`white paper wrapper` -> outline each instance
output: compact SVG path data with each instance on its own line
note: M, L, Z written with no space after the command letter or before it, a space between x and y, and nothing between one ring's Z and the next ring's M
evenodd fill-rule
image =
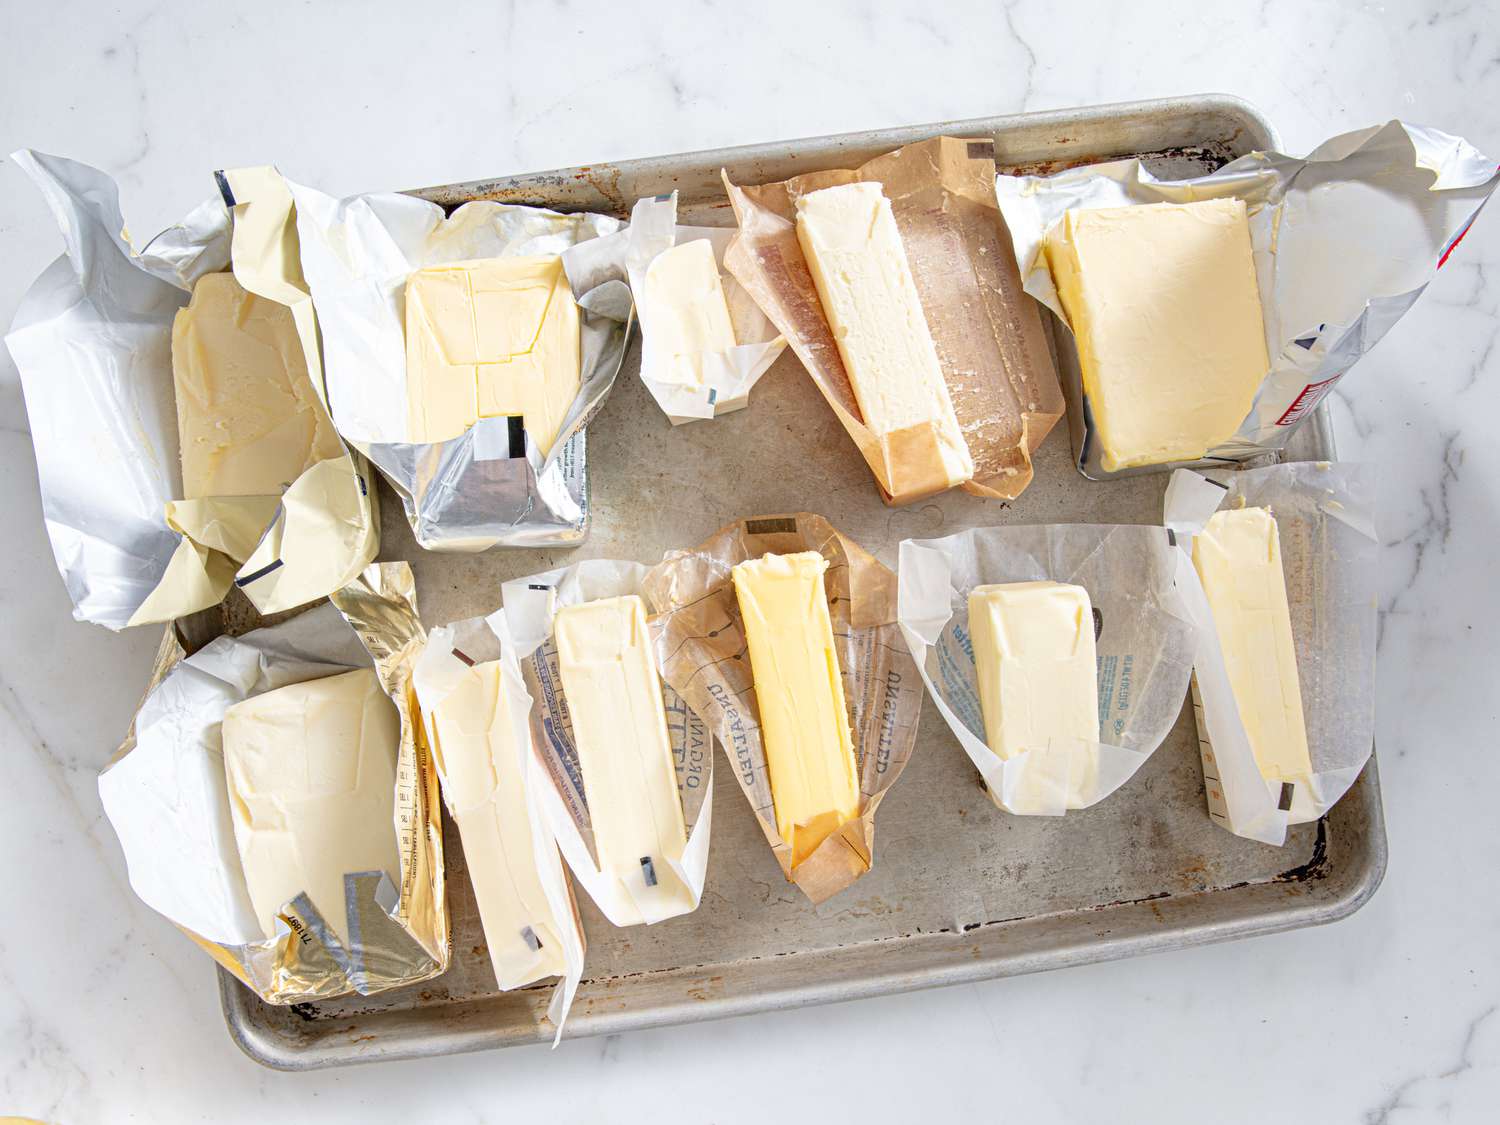
M1045 235L1070 210L1236 197L1246 201L1271 365L1251 410L1232 441L1210 452L1207 460L1242 460L1284 446L1293 431L1356 360L1370 350L1412 305L1464 234L1500 179L1495 164L1459 137L1393 120L1387 124L1332 138L1301 160L1278 153L1251 153L1206 176L1176 181L1157 181L1137 159L1071 169L1046 177L997 176L997 193L1027 291L1067 322L1042 251ZM1081 388L1075 386L1070 403L1079 468L1093 478L1169 469L1166 464L1110 473L1102 468L1100 444L1086 418Z
M725 414L746 407L750 390L786 348L786 342L750 295L724 267L724 254L737 229L676 226L677 193L638 200L631 213L627 267L642 332L640 378L674 425ZM702 383L689 385L673 375L669 356L662 351L655 326L662 314L644 284L648 267L657 256L676 245L700 239L711 242L737 344L730 350L700 353Z
M940 540L903 540L899 548L899 623L937 708L980 773L994 803L1011 813L1054 816L1099 802L1124 784L1164 740L1180 715L1191 672L1197 636L1182 587L1198 584L1192 568L1159 527L1102 525L1041 525L976 528ZM1077 584L1088 590L1095 614L1100 716L1100 741L1056 740L1044 753L1035 750L1004 761L986 746L968 627L968 595L976 585L1039 580Z
M1352 785L1373 752L1378 544L1374 526L1375 474L1371 466L1349 463L1299 462L1240 472L1215 471L1213 479L1184 469L1172 474L1165 500L1165 524L1176 533L1180 554L1190 562L1192 540L1218 508L1269 507L1278 526L1313 775L1310 786L1294 785L1289 808L1282 808L1282 784L1261 777L1234 699L1207 599L1201 586L1183 586L1200 636L1194 679L1195 713L1199 724L1209 813L1234 834L1276 845L1284 843L1287 826L1320 818Z
M591 560L502 584L503 608L488 619L507 658L519 666L524 684L508 684L517 713L530 715L533 783L549 825L572 872L611 923L620 926L654 923L696 910L705 882L711 826L713 769L712 740L706 727L662 677L663 696L687 838L681 862L669 862L672 885L657 871L661 885L649 896L598 868L569 711L560 678L553 629L557 608L626 594L639 594L647 568L637 563L611 560Z
M528 700L528 707L511 709L516 757L510 765L527 783L527 811L535 854L536 870L554 922L559 929L567 971L552 996L547 1015L560 1035L583 972L585 953L584 938L555 838L535 789L529 721L529 699L514 653L501 651L497 638L483 618L474 618L433 629L412 675L430 745L438 746L433 717L472 663L499 660L503 689L513 701ZM462 834L469 814L494 818L493 799L468 807L457 806L441 754L433 755L441 782L444 801ZM531 982L529 973L514 979L505 965L495 961L497 984L505 991ZM492 835L474 838L472 842L493 845Z
M210 199L137 252L127 236L114 181L88 165L24 150L11 157L41 189L62 230L67 248L24 297L6 341L21 374L38 466L46 527L77 618L114 628L165 621L217 604L232 584L238 584L263 613L284 610L325 595L353 578L375 553L376 531L361 463L347 455L310 466L277 502L271 498L212 498L183 502L171 345L173 320L199 277L224 270L231 263L231 216L223 200ZM281 263L265 243L241 243L239 224L279 226L290 202L257 198L253 220L238 209L233 243L236 277L247 290L293 308L311 373L317 372L316 329L303 294L277 276ZM275 512L268 524L238 529L227 544L215 505L238 511L251 499Z
M303 266L322 325L330 411L340 434L367 455L398 491L419 545L432 550L476 551L495 546L575 545L587 535L588 503L584 426L605 400L623 360L633 310L624 265L627 237L617 219L591 214L564 215L544 209L478 201L463 205L448 218L437 204L395 193L361 195L338 200L311 188L289 183L296 201ZM410 443L406 392L405 285L410 274L421 268L460 260L559 253L580 313L582 380L580 391L547 457L505 417L483 419L451 442Z

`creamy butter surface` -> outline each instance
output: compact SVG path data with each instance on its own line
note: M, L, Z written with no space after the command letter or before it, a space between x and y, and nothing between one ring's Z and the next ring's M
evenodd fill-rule
M1093 422L1102 445L1102 466L1110 471L1136 466L1196 460L1231 438L1248 415L1269 365L1245 203L1238 199L1213 199L1187 203L1069 211L1047 236L1046 253L1058 293L1073 330Z
M481 418L519 416L541 453L548 453L580 386L579 314L560 259L556 254L466 261L420 269L407 278L405 324L410 441L433 442L455 439Z
M278 496L312 465L346 453L312 386L301 343L290 308L242 289L231 273L206 274L195 284L189 304L175 315L172 336L172 361L185 500L231 496Z
M810 856L827 837L858 815L860 790L840 669L832 631L824 579L829 562L819 553L811 551L785 555L770 554L735 565L732 574L750 657L778 833L792 851L794 867Z
M736 346L736 339L712 245L706 238L677 244L653 259L645 272L645 296L641 308L651 310L652 320L649 329L655 345L670 358L665 367L665 378L687 387L703 386L702 354L722 352Z
M227 708L222 724L223 752L235 835L253 908L268 938L276 936L277 916L288 902L305 892L324 922L347 948L351 931L345 875L378 871L398 881L398 853L394 822L394 786L399 737L399 716L372 669L360 669L269 691Z

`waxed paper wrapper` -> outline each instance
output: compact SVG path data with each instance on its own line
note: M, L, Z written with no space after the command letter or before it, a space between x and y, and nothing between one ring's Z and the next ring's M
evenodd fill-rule
M1198 637L1182 591L1184 582L1196 585L1196 577L1162 527L1077 524L977 528L936 540L902 540L899 549L899 615L902 629L936 707L982 777L992 801L1008 813L1054 816L1098 803L1128 781L1165 739L1182 713ZM1058 739L1010 759L1002 759L987 746L968 623L968 596L978 585L1048 580L1077 585L1087 590L1094 610L1100 721L1099 740Z
M1499 181L1495 163L1459 137L1393 120L1386 124L1334 137L1301 159L1274 152L1250 152L1208 175L1173 181L1156 180L1139 158L1081 167L1042 177L998 175L995 184L1026 290L1068 324L1043 250L1047 233L1070 211L1235 197L1246 203L1270 365L1250 411L1234 436L1197 463L1241 461L1283 448L1296 428L1359 358L1374 346L1417 299L1460 240ZM1074 353L1063 355L1075 456L1081 472L1094 479L1170 470L1171 464L1107 471Z
M290 307L314 390L323 402L316 319L301 281L290 199L269 168L221 173L221 187L237 181L243 194L239 200L210 199L137 251L126 233L114 180L85 164L23 150L12 157L40 188L64 233L67 251L28 290L6 340L21 374L37 461L47 530L77 618L114 628L162 622L216 605L235 584L263 614L286 610L324 596L353 579L375 554L379 535L364 460L347 452L309 466L280 496L181 498L183 493L172 359L172 323L200 277L231 268L243 289Z
M435 714L454 689L457 680L473 665L495 660L500 664L501 688L517 700L526 690L513 652L502 652L498 638L483 618L471 618L432 629L423 652L416 665L413 679L425 732L448 810L463 837L465 815L475 811L494 816L493 805L488 799L463 808L454 799L435 727ZM547 1015L557 1031L554 1046L562 1034L564 1023L583 973L586 943L570 883L532 778L532 747L528 711L512 708L513 736L518 753L511 766L524 781L528 818L539 880L559 933L566 971L553 991ZM496 966L497 985L503 990L527 986L535 980L524 966ZM463 841L467 852L471 842Z
M1180 552L1190 559L1192 539L1220 508L1266 507L1277 523L1312 770L1308 785L1270 783L1261 775L1235 701L1206 595L1199 585L1190 604L1201 635L1192 686L1209 811L1214 821L1237 835L1275 845L1284 844L1287 826L1318 819L1351 788L1373 752L1379 544L1375 529L1376 473L1374 466L1355 463L1297 462L1238 472L1216 470L1211 477L1183 469L1172 474L1165 500L1165 523L1177 536Z
M879 438L865 426L796 234L795 201L818 189L863 181L879 182L890 201L963 436L975 465L974 477L961 487L977 496L1016 498L1032 481L1032 455L1064 411L1064 403L1037 306L1023 291L1003 221L993 201L994 154L992 143L938 137L890 152L855 169L810 173L779 183L745 188L724 180L739 225L724 262L784 336L867 461L889 503L903 505L949 487L947 475L932 451L932 441L906 430Z
M283 622L236 637L221 636L187 656L173 629L167 630L146 695L120 751L99 778L100 798L124 850L132 887L144 902L184 930L199 946L267 1002L281 1004L324 999L353 992L367 995L432 978L447 969L449 949L437 780L419 733L409 674L423 641L407 563L375 564L328 601ZM399 851L397 872L349 874L356 911L349 921L354 938L347 950L304 895L286 904L275 938L266 939L249 900L231 818L220 727L224 711L232 704L275 688L372 666L401 717L393 811Z
M677 192L643 199L634 204L629 227L630 245L627 257L627 269L636 304L642 335L640 377L652 396L674 425L719 416L746 407L751 389L784 351L786 342L745 289L725 268L724 256L735 234L733 228L680 226L676 224ZM646 273L654 259L675 245L703 239L712 245L737 345L724 351L698 353L703 382L698 386L688 386L671 375L670 359L658 342L655 326L661 311L646 286Z
M913 751L922 698L917 671L896 622L896 576L818 514L800 513L751 518L728 525L695 549L672 551L645 577L644 588L659 617L658 650L664 677L705 720L722 746L784 874L816 904L845 889L871 868L874 857L874 816L881 800L903 771ZM824 578L860 782L860 815L844 825L794 868L791 848L779 835L741 614L732 581L733 565L770 553L782 554L816 551L830 562Z
M569 867L608 920L616 926L652 924L697 910L706 878L712 815L713 769L711 731L670 684L660 664L659 623L648 619L656 650L669 738L687 839L681 859L668 858L655 869L659 890L622 881L600 870L566 694L561 681L553 628L558 608L616 596L641 595L645 566L635 563L597 558L502 584L503 607L487 619L509 661L513 659L521 672L521 683L505 681L515 713L528 715L532 747L533 788Z
M585 426L606 400L623 360L634 311L624 265L628 236L617 219L588 213L562 214L541 208L474 200L447 215L436 203L390 192L335 199L313 188L288 183L296 201L302 263L322 325L330 411L340 434L374 463L398 493L418 544L429 550L472 552L490 548L576 545L586 537L589 519ZM581 388L545 457L529 434L505 417L483 418L455 439L434 443L411 443L406 389L405 284L417 269L456 261L542 254L559 254L580 314Z

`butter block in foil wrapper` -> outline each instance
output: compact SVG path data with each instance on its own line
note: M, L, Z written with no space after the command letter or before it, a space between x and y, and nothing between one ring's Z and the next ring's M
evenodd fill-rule
M418 544L430 550L477 551L490 548L576 545L586 536L589 519L585 427L604 401L620 368L634 313L625 265L628 236L617 219L593 214L562 214L545 209L480 201L464 204L447 217L438 205L394 192L336 199L309 187L288 183L296 202L302 264L321 322L330 410L339 433L377 465L401 498ZM578 314L580 385L550 444L525 428L520 415L483 417L449 440L423 441L413 426L408 384L407 283L414 273L431 267L546 255L559 255ZM500 336L515 325L496 324Z
M169 628L148 690L121 750L99 778L101 801L124 851L132 887L145 904L164 915L267 1002L287 1004L356 992L367 995L438 976L449 964L449 944L437 778L419 731L411 675L425 639L416 611L411 570L405 563L374 564L330 600L282 622L235 637L220 636L189 656ZM296 826L286 822L260 839L252 810L233 804L223 731L226 712L237 704L360 670L373 671L397 725L389 813L395 843L387 864L354 871L320 873L316 883L291 896L267 921L251 899L320 857L297 854ZM310 769L308 800L327 801L340 771ZM238 769L232 782L237 794L263 788L249 770ZM296 723L295 707L276 716L282 734ZM254 855L256 890L251 887L241 855ZM309 765L333 760L309 746ZM343 902L324 886L342 880ZM277 854L290 857L280 875L275 864ZM375 736L358 723L361 742Z
M1272 152L1252 152L1205 176L1169 181L1157 180L1139 158L1079 167L1046 176L996 176L996 189L1026 290L1068 323L1046 250L1047 239L1069 212L1238 198L1246 204L1269 365L1247 413L1233 435L1191 465L1243 462L1283 448L1293 432L1357 360L1369 351L1413 304L1456 247L1500 180L1496 164L1462 139L1428 128L1395 121L1329 139L1303 159ZM1075 354L1061 357L1076 463L1092 479L1169 470L1172 461L1113 470L1106 468L1106 455Z
M215 605L236 585L262 613L280 612L322 597L353 579L373 559L379 540L367 465L336 438L327 416L316 322L299 266L290 195L271 168L223 172L218 179L227 198L207 201L137 252L127 238L114 181L90 166L25 150L13 156L43 192L65 235L67 252L28 291L6 340L21 375L36 454L48 534L77 617L113 628L167 621ZM221 351L236 341L271 357L262 393L259 367L233 368ZM279 397L296 404L291 421L278 427L270 405ZM299 427L307 430L306 455L284 464ZM186 481L179 435L189 434L193 479ZM201 471L233 459L252 472ZM225 301L238 310L259 309L247 328ZM265 350L265 334L284 337Z

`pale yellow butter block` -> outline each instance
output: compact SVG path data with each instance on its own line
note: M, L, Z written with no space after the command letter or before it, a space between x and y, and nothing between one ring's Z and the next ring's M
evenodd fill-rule
M750 656L778 832L792 850L794 867L810 856L827 837L859 814L860 788L837 653L835 649L824 579L828 561L815 551L785 555L770 554L735 565L732 574Z
M1197 459L1230 439L1250 412L1256 392L1269 367L1246 206L1240 199L1213 199L1184 204L1167 203L1095 210L1070 210L1047 236L1046 252L1058 293L1074 332L1085 386L1106 470Z
M1194 542L1193 559L1208 599L1236 704L1262 776L1268 780L1309 784L1312 772L1278 528L1273 514L1263 507L1216 511Z
M659 676L654 660L643 601L632 594L559 608L554 624L560 675L572 724L600 871L614 875L638 900L655 880L663 895L678 885L666 862L680 862L687 842Z
M996 755L1005 760L1033 750L1045 750L1051 742L1099 741L1097 666L1092 605L1086 588L1052 580L976 586L969 594L969 626L987 745Z
M702 354L723 352L736 346L735 334L711 241L698 239L675 245L652 260L646 271L642 309L650 309L653 345L669 358L665 374L670 381L693 387L703 386Z
M288 902L305 892L323 920L347 946L350 932L345 889L345 875L381 870L394 882L399 877L394 815L394 786L400 722L394 705L384 693L373 670L361 669L268 691L227 708L222 725L223 751L235 835L253 908L268 938L275 935L277 915Z
M433 442L455 439L481 418L519 416L542 454L549 452L581 384L578 310L558 255L540 255L459 262L417 270L407 280L405 324L410 441Z
M796 199L796 232L866 427L879 438L893 439L897 447L912 447L902 436L920 429L930 431L924 447L936 454L949 485L961 483L974 475L973 461L963 437L889 200L878 183L860 182L814 191Z
M188 500L210 497L279 495L311 465L344 455L344 449L313 388L292 313L286 306L246 291L229 272L205 275L195 284L189 304L178 312L173 323L172 354L184 496Z
M526 795L526 780L519 765L526 757L516 742L514 718L501 683L500 662L487 661L469 667L430 717L434 737L433 754L441 766L446 799L459 829L468 870L497 982L502 989L512 989L566 971L562 933L572 920L557 920L543 889Z

